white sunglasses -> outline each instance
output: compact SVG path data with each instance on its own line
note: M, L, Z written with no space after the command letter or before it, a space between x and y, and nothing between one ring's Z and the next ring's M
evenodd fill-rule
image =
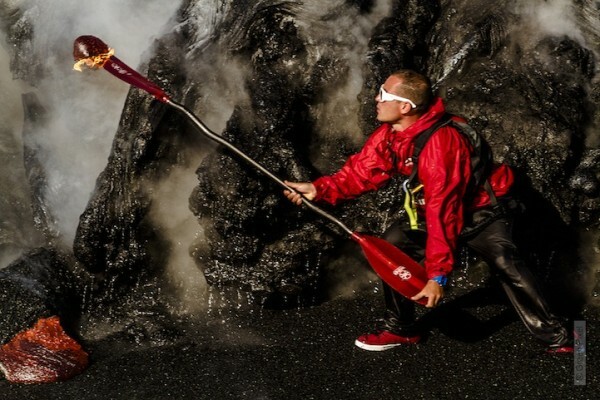
M391 94L384 90L383 84L380 88L379 95L380 102L395 101L400 101L409 103L413 109L418 107L417 106L414 102L409 99L392 94Z

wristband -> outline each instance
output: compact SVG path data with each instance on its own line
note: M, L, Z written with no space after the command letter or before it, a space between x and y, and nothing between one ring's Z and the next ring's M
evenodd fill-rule
M434 281L440 285L441 287L445 287L445 286L447 283L447 277L443 275L440 275L430 278L430 280Z

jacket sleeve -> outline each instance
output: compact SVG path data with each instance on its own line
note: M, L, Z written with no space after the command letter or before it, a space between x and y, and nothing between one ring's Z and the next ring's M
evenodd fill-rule
M420 156L418 167L418 175L424 186L426 228L428 233L425 251L425 267L429 278L439 275L447 275L453 267L458 236L463 226L463 199L471 174L469 145L461 134L451 127L445 127L436 132L427 143Z
M393 169L393 159L388 143L389 126L382 126L371 135L359 152L351 156L339 171L329 176L321 177L313 182L317 190L316 201L323 201L335 205L340 201L354 198L366 192L380 188L389 180Z

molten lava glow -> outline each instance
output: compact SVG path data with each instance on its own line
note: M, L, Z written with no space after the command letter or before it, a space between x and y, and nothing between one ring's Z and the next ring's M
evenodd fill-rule
M40 319L33 328L18 334L8 343L0 347L0 368L6 376L7 380L17 383L46 383L66 380L82 372L88 366L88 355L77 342L65 333L57 316Z
M108 47L103 41L96 37L87 35L88 36L81 36L76 39L74 43L73 55L76 62L73 68L78 71L82 71L82 65L92 69L101 69L109 58L114 55L114 50Z
M101 54L93 57L81 59L74 64L73 69L78 71L82 71L82 66L84 65L91 69L97 69L102 68L107 60L114 54L114 50L110 49L108 53Z

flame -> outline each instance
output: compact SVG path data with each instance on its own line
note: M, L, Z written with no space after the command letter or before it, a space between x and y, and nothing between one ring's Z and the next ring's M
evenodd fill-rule
M73 69L81 72L84 65L88 68L93 69L98 69L103 67L110 57L114 55L114 49L109 49L108 52L85 58L80 59L74 64Z

